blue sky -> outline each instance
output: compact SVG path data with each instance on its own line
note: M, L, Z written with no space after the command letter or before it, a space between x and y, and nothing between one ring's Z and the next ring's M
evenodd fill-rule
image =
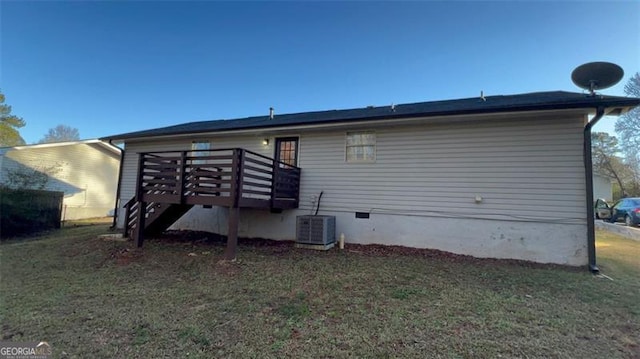
M20 132L28 143L36 142L54 125L65 124L78 128L83 139L200 120L266 115L272 105L277 113L349 108L479 96L481 89L487 95L507 94L554 90L581 91L570 80L570 72L581 63L606 60L621 65L626 72L622 83L601 92L613 95L623 95L623 86L630 76L640 70L640 1L576 2L258 2L57 2L0 1L0 87L13 111L28 123ZM614 119L605 119L599 129L613 131Z

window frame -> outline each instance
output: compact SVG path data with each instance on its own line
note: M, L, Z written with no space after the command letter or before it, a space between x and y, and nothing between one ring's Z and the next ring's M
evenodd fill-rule
M286 164L286 165L279 164L282 169L287 166L298 167L300 154L299 150L300 146L299 141L300 141L299 136L288 136L284 137L274 137L274 160L282 162ZM289 150L289 151L293 153L295 157L294 160L295 164L290 164L285 161L281 158L282 150L281 146L283 142L295 142L294 148Z
M362 131L350 131L346 132L345 137L345 152L344 159L346 163L375 163L377 160L377 132L370 130L364 130ZM361 158L363 159L355 158L349 158L349 149L357 147L365 148L368 147L372 147L372 158ZM355 145L349 145L349 137L354 135L373 135L373 144L367 143ZM367 153L364 150L363 153Z
M192 157L198 157L205 156L209 155L209 150L211 150L211 141L207 140L195 140L191 142L191 153ZM207 160L197 159L192 159L191 162L193 164L205 164ZM199 148L198 144L206 144L206 148Z

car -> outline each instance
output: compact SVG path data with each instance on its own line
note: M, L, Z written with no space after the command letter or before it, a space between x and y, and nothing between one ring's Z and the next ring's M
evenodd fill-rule
M610 209L611 207L605 199L600 198L595 201L594 208L595 219L606 219L610 218Z
M617 201L612 207L605 201L599 198L595 203L595 210L596 218L606 220L612 223L619 221L623 221L628 226L638 226L640 223L640 197L635 197L631 198L624 198Z

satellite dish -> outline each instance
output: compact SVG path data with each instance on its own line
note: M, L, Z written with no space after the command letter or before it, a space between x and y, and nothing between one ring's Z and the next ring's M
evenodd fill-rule
M571 74L572 81L579 87L590 91L591 95L595 95L595 91L598 90L610 87L616 84L622 79L624 72L622 68L615 64L607 62L591 62L578 66Z

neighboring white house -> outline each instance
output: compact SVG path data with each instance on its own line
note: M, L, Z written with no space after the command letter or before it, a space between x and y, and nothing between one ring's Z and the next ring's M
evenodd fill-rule
M197 122L112 136L104 139L124 142L125 148L122 179L119 197L123 205L136 194L139 153L172 150L242 148L270 157L289 161L301 168L299 208L278 213L241 208L238 235L292 241L296 235L296 216L313 213L318 205L319 214L336 216L337 234L344 233L347 243L399 245L440 250L479 257L507 258L572 265L586 265L591 250L588 236L583 133L590 116L600 107L607 113L618 114L640 104L640 99L561 92L536 93L339 110L253 117L244 119ZM172 228L227 233L228 208L195 206Z
M45 174L50 177L43 189L64 192L63 210L62 219L67 220L107 216L115 207L116 195L121 157L121 150L117 147L99 140L84 140L86 141L65 142L0 148L0 183L11 186L10 179L12 173L31 174L35 172Z
M612 203L613 199L612 182L611 178L594 172L593 177L593 185L594 199L605 199L607 202Z

